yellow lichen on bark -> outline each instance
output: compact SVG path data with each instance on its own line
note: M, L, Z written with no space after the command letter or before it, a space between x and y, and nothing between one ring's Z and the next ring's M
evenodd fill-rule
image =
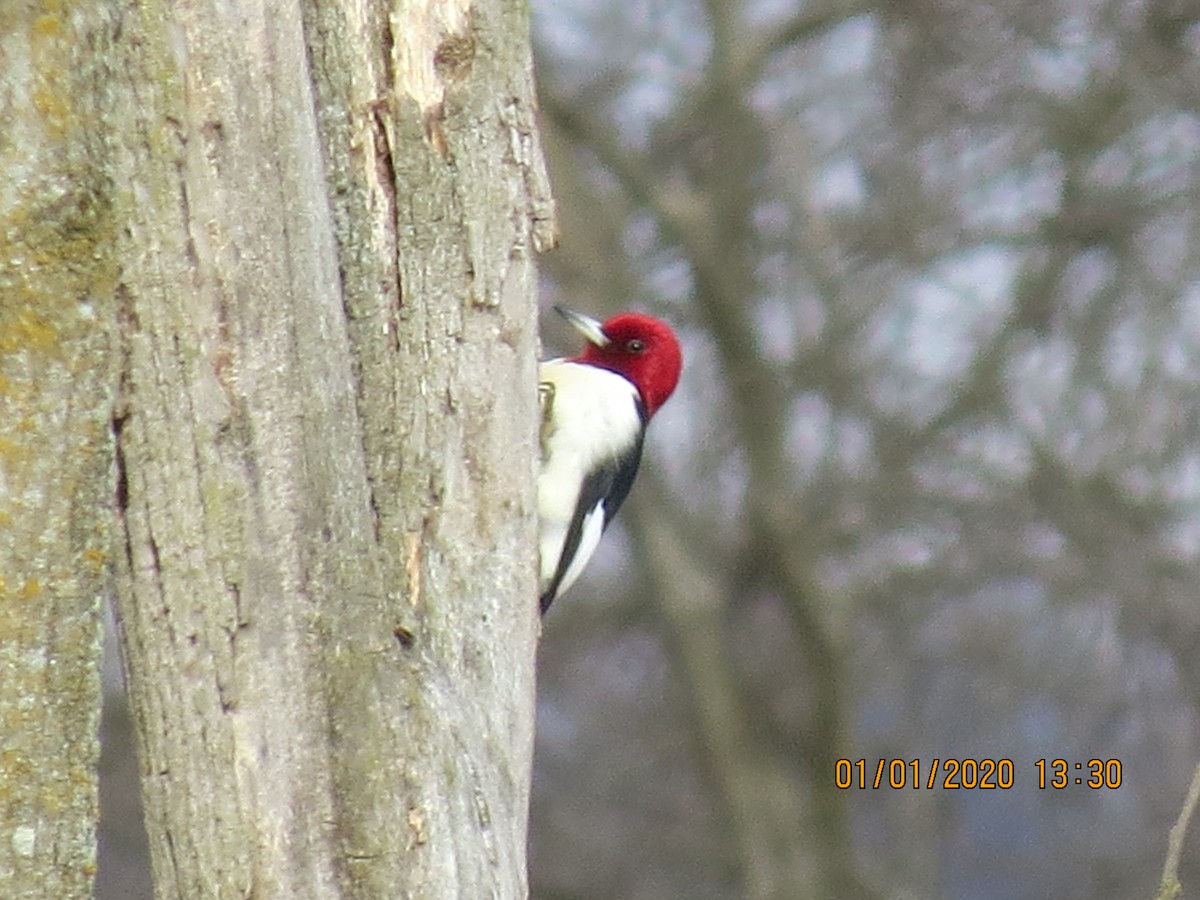
M95 870L96 763L99 704L100 609L105 589L106 512L112 503L110 438L111 394L106 316L117 277L101 114L103 87L95 47L105 41L109 26L102 11L66 13L62 2L2 4L0 16L0 119L0 308L0 686L0 735L0 833L13 839L0 841L0 882L9 896L88 897Z

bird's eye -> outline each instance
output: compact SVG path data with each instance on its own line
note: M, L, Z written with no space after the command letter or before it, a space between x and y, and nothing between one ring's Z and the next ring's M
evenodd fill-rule
M634 354L639 354L646 348L643 341L637 338L628 340L625 346L627 351Z

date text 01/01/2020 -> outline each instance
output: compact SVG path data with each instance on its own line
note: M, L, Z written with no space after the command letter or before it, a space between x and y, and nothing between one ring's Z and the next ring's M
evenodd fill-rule
M835 786L840 789L923 788L1001 790L1011 789L1015 783L1015 767L1012 759L933 758L923 763L918 759L880 759L872 763L862 759L838 759L835 764ZM1039 789L1061 789L1073 784L1094 789L1117 789L1122 784L1122 765L1119 759L1091 759L1077 762L1061 759L1038 759L1033 764Z

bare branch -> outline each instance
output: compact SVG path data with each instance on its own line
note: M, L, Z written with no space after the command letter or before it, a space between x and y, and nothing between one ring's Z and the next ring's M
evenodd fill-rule
M1200 802L1200 765L1198 765L1193 774L1185 800L1178 817L1169 832L1168 851L1158 892L1154 900L1174 900L1182 893L1182 886L1178 879L1178 871L1183 849L1183 845L1191 818Z

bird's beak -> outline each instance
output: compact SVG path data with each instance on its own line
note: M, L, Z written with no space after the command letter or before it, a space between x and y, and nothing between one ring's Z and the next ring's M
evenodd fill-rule
M593 318L555 304L554 309L561 315L574 327L592 344L599 347L604 347L610 343L610 339L604 332L601 323Z

